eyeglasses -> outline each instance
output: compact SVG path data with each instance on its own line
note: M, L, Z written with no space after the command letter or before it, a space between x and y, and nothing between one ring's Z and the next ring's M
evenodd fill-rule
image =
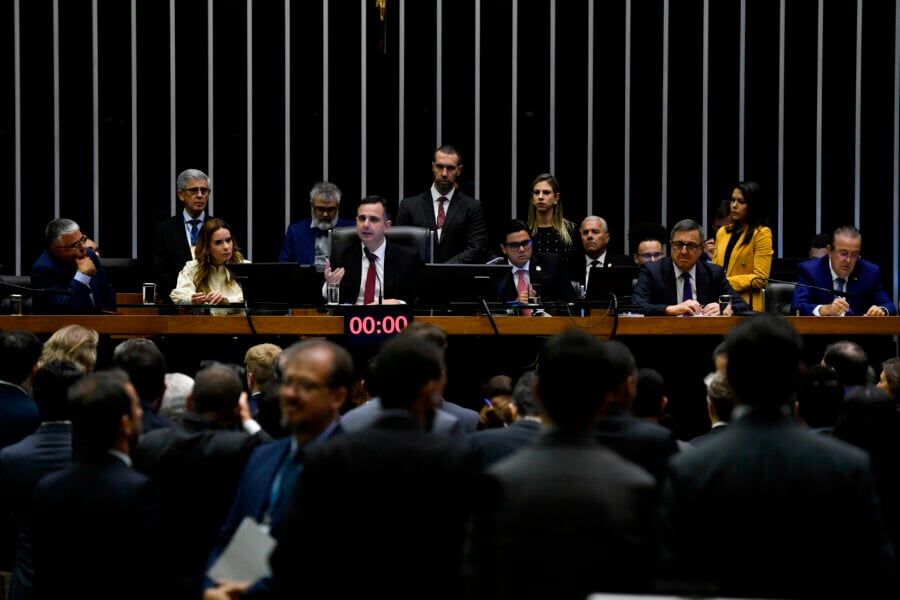
M281 386L285 388L290 388L305 393L310 393L317 390L331 387L328 383L314 382L307 379L299 378L290 378L281 380Z
M505 246L509 249L513 250L517 250L521 248L530 248L533 242L532 240L526 240L521 242L514 242L506 243Z
M325 213L325 214L337 211L338 206L325 206L313 205L313 209L317 212L321 213Z
M55 245L59 248L72 249L77 249L83 246L86 241L87 241L88 237L87 235L83 235L80 239L72 244L68 245Z
M845 260L850 259L848 260L854 261L859 260L861 256L859 252L855 252L851 253L847 251L841 250L836 252L841 259Z
M702 244L690 243L679 241L674 241L670 243L675 251L680 251L686 249L690 252L694 252L698 251L702 248Z
M211 190L207 187L193 187L189 188L186 188L184 191L191 195L197 195L198 193L201 195L206 195Z
M643 253L639 254L639 256L647 260L651 260L661 258L665 255L661 252L654 252L652 253Z

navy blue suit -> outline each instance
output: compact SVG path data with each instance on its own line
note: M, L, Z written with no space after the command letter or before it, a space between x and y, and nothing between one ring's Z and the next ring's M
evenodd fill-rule
M40 426L37 431L18 442L0 451L0 489L4 495L3 502L11 511L17 528L15 567L10 596L14 600L24 600L32 597L33 559L32 527L33 523L32 500L35 486L45 475L62 470L72 463L72 426L67 423L45 423Z
M634 304L641 306L645 316L665 316L665 307L678 304L676 283L675 268L671 257L665 257L660 261L641 264L638 277L632 297ZM723 268L715 264L698 261L695 270L697 280L693 282L694 298L702 305L717 302L719 295L730 295L732 299L732 309L735 314L750 310L749 306L731 286L726 277Z
M315 240L317 229L310 227L311 218L307 218L289 225L286 232L283 247L279 255L279 262L296 262L302 264L315 264ZM355 221L339 218L335 227L355 226Z
M384 264L383 298L401 299L410 304L414 303L418 276L421 266L418 253L413 249L388 241L385 250ZM345 272L340 284L340 298L343 303L355 303L361 287L363 250L361 242L348 245L339 257L335 257L331 265L332 269L343 267Z
M798 310L801 316L811 316L816 306L834 302L834 295L828 292L807 288L803 284L815 286L831 290L834 286L830 266L830 257L828 255L802 262L798 266L798 284L795 288L791 306L791 314L796 314ZM882 286L879 266L860 258L848 277L845 289L848 295L846 299L850 306L853 315L862 316L873 305L881 306L887 309L891 315L897 315L897 309Z
M213 565L228 544L244 518L248 516L262 523L268 512L270 529L275 535L287 516L292 499L283 494L279 495L276 506L270 510L269 505L273 484L282 465L290 453L292 436L287 436L273 442L262 445L255 449L250 456L243 471L231 508L219 532L219 536L207 562L207 570ZM252 585L248 592L259 593L271 590L271 581L261 580ZM215 586L215 582L205 576L203 585L204 589ZM343 432L339 424L331 433L328 440Z
M89 286L74 279L77 269L75 263L64 262L46 249L32 266L31 275L32 286L41 289L55 289L68 290L72 295L43 294L39 293L33 297L33 314L97 314L116 311L116 293L99 259L92 249L88 248L86 254L94 264L96 272L91 278ZM90 300L93 293L93 302Z
M446 215L439 240L435 239L434 263L483 263L487 254L488 238L484 215L479 200L466 195L459 190L455 190L447 207ZM436 230L434 203L430 189L419 195L401 200L395 224L401 226L410 225Z
M85 456L66 469L43 477L35 489L33 502L34 578L34 598L63 598L71 596L74 588L83 587L85 595L93 599L111 600L121 598L155 600L172 597L168 592L171 555L158 487L151 479L128 466L121 458L105 452ZM155 576L135 577L135 565L153 566Z
M6 382L0 381L0 449L22 440L25 437L35 432L41 423L39 412L35 403L20 386Z

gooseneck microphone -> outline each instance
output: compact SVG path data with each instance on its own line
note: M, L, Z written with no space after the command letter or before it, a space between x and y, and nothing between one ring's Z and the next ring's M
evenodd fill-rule
M369 269L375 269L375 273L378 289L378 303L379 305L383 304L383 283L378 274L376 263L377 258L363 243L363 250L365 255L369 262Z

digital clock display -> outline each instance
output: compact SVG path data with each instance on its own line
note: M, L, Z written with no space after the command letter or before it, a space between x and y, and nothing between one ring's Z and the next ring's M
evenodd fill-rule
M348 343L369 344L381 343L405 329L413 319L411 305L366 305L364 306L347 306L344 315L344 330Z

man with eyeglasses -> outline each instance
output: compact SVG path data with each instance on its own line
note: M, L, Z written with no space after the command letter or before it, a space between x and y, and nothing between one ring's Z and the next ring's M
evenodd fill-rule
M92 241L82 233L78 224L71 219L62 218L51 221L45 228L45 239L48 247L35 262L31 270L31 285L41 291L35 294L32 303L34 314L95 314L112 313L116 311L116 293L99 259ZM56 294L51 290L61 290Z
M342 302L353 304L391 304L412 303L415 298L417 278L421 266L418 251L389 241L385 237L391 226L385 199L379 196L367 196L361 200L357 211L356 226L359 243L350 244L334 257L334 262L326 261L325 272L325 283L340 283L340 298Z
M434 181L432 186L420 195L402 199L397 214L396 224L400 226L414 226L425 227L435 232L434 263L483 263L487 253L488 237L486 224L480 201L465 194L457 187L457 179L463 168L460 155L453 146L443 145L435 150L432 166Z
M205 173L196 169L186 169L179 174L176 181L177 195L184 209L177 215L164 219L156 224L152 250L153 272L158 288L158 297L169 304L171 291L176 285L177 277L187 262L194 259L193 249L204 222L213 216L207 213L207 206L211 191L209 179Z
M799 263L798 268L798 284L795 288L790 313L805 316L882 316L897 315L897 309L882 285L879 266L860 257L861 235L856 227L847 225L838 228L832 233L831 243L827 245L827 255Z
M750 310L748 306L729 284L722 267L701 260L703 241L701 237L701 225L694 220L685 219L676 223L671 232L671 256L655 262L646 262L641 265L633 296L633 302L642 307L643 313L648 316L718 316L720 312L718 297L724 295L730 296L732 301L722 314L726 316Z
M324 269L326 259L331 253L328 235L328 231L337 227L353 226L354 221L339 218L339 209L342 193L338 186L326 181L319 181L309 191L311 217L289 225L286 232L283 247L279 255L279 262L295 262L303 264L312 264Z
M667 234L663 225L654 223L638 223L633 226L629 232L629 239L632 249L632 258L634 263L638 265L648 262L655 262L660 260L665 257L664 248L664 244Z
M527 305L534 286L540 285L540 298L543 303L548 300L568 302L574 299L575 293L559 255L553 253L539 254L533 253L533 246L530 231L526 223L520 220L513 220L506 226L504 241L499 245L512 268L511 272L503 281L500 296L501 301L517 300ZM531 315L530 311L519 314Z

